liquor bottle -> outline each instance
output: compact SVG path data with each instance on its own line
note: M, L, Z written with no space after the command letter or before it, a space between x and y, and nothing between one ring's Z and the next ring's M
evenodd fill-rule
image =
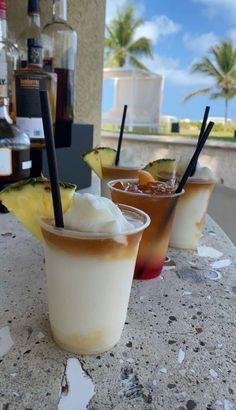
M41 39L40 15L40 0L28 0L27 23L27 24L24 30L22 31L17 40L17 43L19 51L20 63L20 67L22 68L26 67L27 63L28 50L27 49L27 42L28 38Z
M28 47L28 52L27 67L15 70L13 84L13 111L16 118L16 123L18 127L26 132L30 136L32 148L42 148L45 146L44 131L43 126L39 90L48 90L53 123L55 122L56 102L57 76L55 73L49 73L44 71L42 67L42 40L32 39L28 39L27 43Z
M2 97L0 95L0 190L1 190L12 182L28 178L30 175L31 166L30 153L30 140L27 134L17 128L14 124L8 112L8 108L9 102L8 98ZM7 211L5 207L0 202L0 213L6 213Z
M53 13L52 22L48 24L43 28L42 35L44 51L44 68L48 71L54 71L57 75L57 99L56 122L57 127L61 122L73 122L73 111L75 95L75 73L77 54L77 33L67 23L67 0L53 0Z
M30 158L30 139L27 134L15 126L8 112L8 108L9 102L8 98L0 97L0 183L6 183L28 178L30 174L31 163Z
M7 27L6 4L6 0L0 0L0 89L1 87L0 96L2 97L9 98L10 102L12 101L12 81L14 69L17 67L18 54L17 50L15 46L9 42L8 37Z

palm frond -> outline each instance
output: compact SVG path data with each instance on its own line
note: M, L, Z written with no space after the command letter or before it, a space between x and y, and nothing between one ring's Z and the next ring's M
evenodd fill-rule
M235 66L236 60L235 50L234 50L232 42L230 40L226 41L221 41L220 44L214 47L211 47L210 52L214 57L218 66L223 74L228 74L229 71Z
M190 99L195 96L202 94L204 94L209 92L214 88L212 87L206 87L208 88L204 88L194 92L190 94L185 97L184 96L183 102L184 102Z
M210 76L214 78L219 82L220 80L221 82L223 77L222 75L216 66L212 63L208 57L205 57L201 59L199 63L197 63L193 64L191 71L194 73L199 72L205 75Z
M105 68L115 68L113 67L117 68L121 66L120 65L119 55L120 54L116 53L112 55L105 64Z
M151 40L148 39L144 37L141 37L131 44L128 48L129 53L136 55L144 55L148 57L153 58L153 56L151 44Z
M134 62L134 66L140 66L145 69L147 68L138 60L135 60L135 56L141 56L152 57L152 45L150 39L143 37L134 41L136 29L144 23L144 18L139 18L135 17L136 9L135 5L131 5L122 10L118 8L116 13L116 17L106 27L106 34L104 42L104 45L106 53L105 57L110 60L106 62L110 68L113 63L116 68L118 63L120 67L124 66L128 58L130 57L130 63ZM130 56L134 56L134 60L132 60ZM110 51L110 56L107 52Z
M149 71L149 69L139 60L133 56L130 56L129 59L130 63L133 67L141 69L147 71Z

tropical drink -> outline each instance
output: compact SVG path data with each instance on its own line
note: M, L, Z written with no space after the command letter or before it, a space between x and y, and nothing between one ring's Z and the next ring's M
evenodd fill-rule
M173 219L178 198L182 194L175 194L175 188L171 183L165 182L151 181L144 184L140 184L140 180L116 180L108 182L108 185L111 191L112 200L116 203L121 203L133 206L142 210L150 216L151 222L149 226L144 233L140 245L135 268L134 279L150 279L159 276L162 270L166 258L169 241Z
M62 348L73 353L86 354L101 353L113 347L120 339L126 316L136 258L139 244L143 231L149 223L149 217L141 211L130 207L121 205L119 208L109 200L88 194L81 195L76 194L71 208L64 216L65 225L66 229L56 229L48 220L40 222L44 240L44 244L48 290L49 317L54 340Z

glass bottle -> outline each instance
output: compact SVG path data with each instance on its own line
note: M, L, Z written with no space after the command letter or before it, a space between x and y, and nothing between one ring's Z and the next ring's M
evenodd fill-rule
M15 126L8 112L8 108L9 102L8 98L4 98L0 97L0 185L19 180L29 178L31 166L30 155L30 140L27 134Z
M15 46L9 42L8 37L7 27L6 4L6 0L0 0L0 97L9 98L11 104L12 98L12 81L14 69L17 67L18 54L17 50Z
M73 122L73 111L75 95L75 76L77 53L77 33L67 23L67 0L53 0L53 13L52 22L48 24L43 28L42 35L44 51L44 68L48 71L54 71L57 75L57 99L56 122L57 126L61 122Z
M49 73L42 69L42 40L28 39L28 60L27 67L16 70L15 71L13 83L13 112L16 119L16 123L18 127L26 132L30 136L32 148L43 148L45 145L44 132L43 125L39 90L47 90L48 92L51 110L53 124L55 123L56 103L57 75L54 73Z
M27 19L27 24L24 30L22 31L17 40L18 50L19 48L20 67L22 68L26 67L27 63L27 57L28 53L27 46L27 42L28 38L41 39L41 34L40 11L40 0L28 0Z

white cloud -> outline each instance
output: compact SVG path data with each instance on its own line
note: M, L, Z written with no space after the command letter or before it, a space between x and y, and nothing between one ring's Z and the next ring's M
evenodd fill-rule
M117 9L118 8L122 9L128 3L127 0L107 0L106 5L106 23L107 23L115 17Z
M217 15L223 16L224 15L227 19L231 21L235 21L236 17L236 4L235 0L192 0L196 3L200 3L206 6L205 12L207 13L209 17L213 17Z
M137 14L138 17L142 16L144 12L145 8L146 7L142 4L141 3L137 4L134 1L130 0L107 0L106 3L106 24L108 24L111 20L115 18L117 9L122 10L127 6L130 5L135 5L136 10Z
M137 29L135 35L135 39L143 36L151 39L154 44L158 41L160 37L163 37L169 35L178 33L181 29L181 25L176 23L163 14L159 16L155 16L151 21L145 21L143 25ZM129 4L135 4L128 0L107 0L106 9L106 25L116 16L116 12L118 8L121 10ZM137 13L136 12L137 17L143 16L144 12L144 8L145 6L140 3L135 5L136 9Z
M236 28L234 29L232 29L227 32L227 36L231 39L235 46L236 46Z
M144 36L152 40L154 44L162 37L169 35L175 34L181 31L181 25L176 23L175 22L164 15L154 17L151 21L145 21L145 22L142 26L138 28L135 36L136 38Z
M193 74L191 72L191 67L195 60L188 66L183 68L179 66L179 61L176 59L159 55L160 54L155 54L154 59L150 61L151 60L145 59L144 63L152 72L163 75L165 79L165 81L176 86L183 87L193 86L200 87L206 87L212 84L212 80L202 75L197 73Z
M212 32L208 32L210 33L205 33L201 35L198 35L194 36L189 33L186 33L183 38L184 44L187 49L192 51L196 54L204 54L209 50L211 46L213 46L217 44L219 40L217 36Z

